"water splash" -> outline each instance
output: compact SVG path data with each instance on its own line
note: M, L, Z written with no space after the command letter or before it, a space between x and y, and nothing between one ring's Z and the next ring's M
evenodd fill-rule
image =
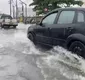
M45 53L50 53L51 55L46 56L48 57L43 57L40 59L38 59L36 63L37 63L38 67L42 69L43 74L47 76L53 76L48 74L47 74L45 70L48 69L52 70L51 71L50 74L53 74L51 73L54 69L56 74L59 72L60 72L60 74L70 80L85 80L85 60L81 57L75 54L73 54L65 49L61 47L57 46L58 47L55 47L51 50ZM48 80L48 79L49 78L45 79Z

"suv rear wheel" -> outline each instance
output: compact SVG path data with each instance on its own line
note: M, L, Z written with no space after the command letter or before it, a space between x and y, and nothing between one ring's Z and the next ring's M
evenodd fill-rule
M16 26L13 26L14 29L16 29Z
M5 27L1 25L1 28L3 28Z
M4 25L1 24L1 28L4 28Z
M70 46L69 49L69 50L73 52L73 53L77 53L76 54L81 56L85 58L85 46L82 42L78 41L73 42Z
M9 26L3 26L4 29L9 29L11 27Z

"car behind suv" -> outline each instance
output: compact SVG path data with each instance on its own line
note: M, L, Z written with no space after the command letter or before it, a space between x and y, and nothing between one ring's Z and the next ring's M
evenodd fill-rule
M46 15L41 21L38 25L30 26L28 29L28 30L27 34L29 39L35 43L46 44L44 45L53 46L57 46L55 45L64 46L62 47L66 48L71 51L78 54L79 55L85 57L85 8L61 8L63 9L58 9L54 10Z
M0 14L0 27L3 28L10 28L10 26L13 26L13 29L14 27L15 29L18 24L16 19L14 19L9 15L4 14Z

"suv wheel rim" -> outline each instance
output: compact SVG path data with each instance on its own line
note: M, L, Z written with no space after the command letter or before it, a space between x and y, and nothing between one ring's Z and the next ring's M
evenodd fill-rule
M76 41L72 43L69 49L69 50L78 55L84 58L85 58L85 45L82 43L78 41Z
M78 46L75 46L73 50L73 52L79 55L82 55L83 51L82 47Z

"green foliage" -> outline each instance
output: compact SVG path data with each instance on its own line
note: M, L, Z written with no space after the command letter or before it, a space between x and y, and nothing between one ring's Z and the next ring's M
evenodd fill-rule
M70 7L72 5L77 5L82 6L83 4L83 2L79 0L33 0L33 3L30 4L30 6L34 6L32 5L36 6L33 8L34 12L35 10L38 15L40 14L43 14L57 8L61 8L62 6L65 7ZM47 11L43 10L46 8L49 10Z

